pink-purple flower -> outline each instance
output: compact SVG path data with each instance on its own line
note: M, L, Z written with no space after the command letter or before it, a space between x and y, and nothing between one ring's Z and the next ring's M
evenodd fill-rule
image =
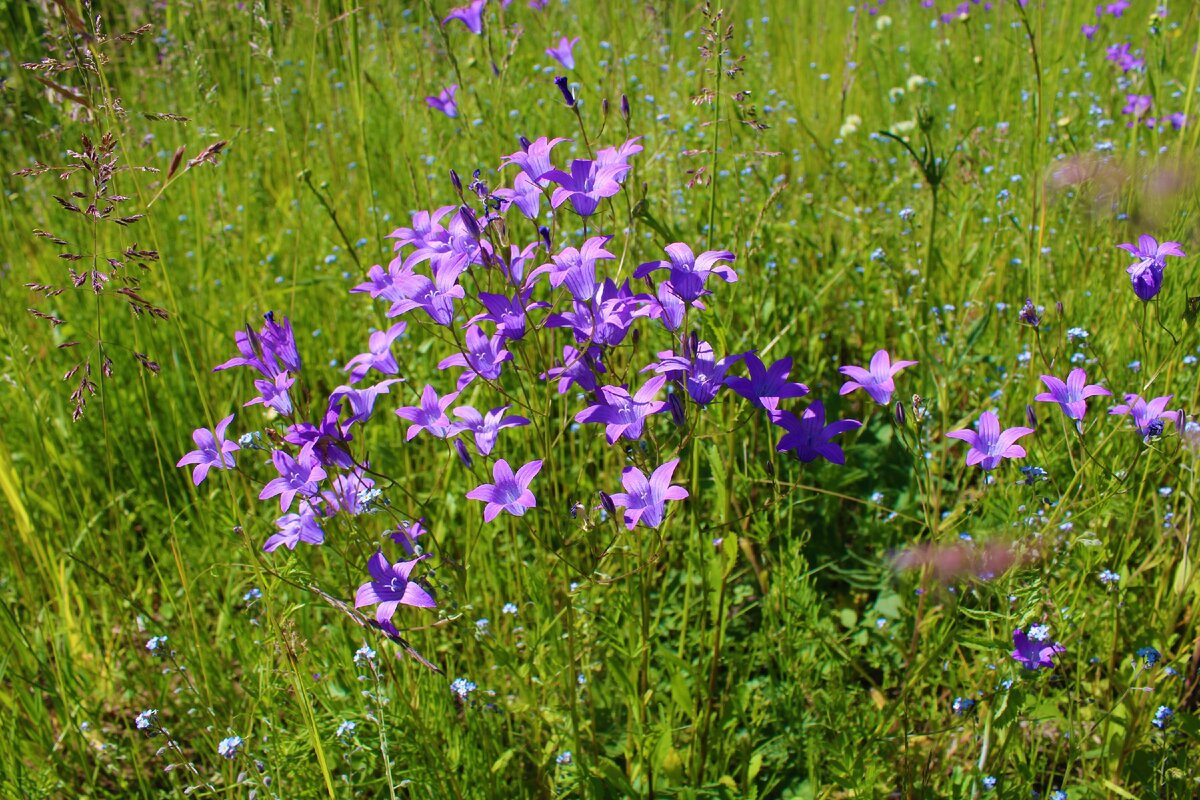
M1058 643L1049 644L1032 639L1022 629L1018 628L1013 630L1013 639L1014 649L1011 654L1012 658L1023 665L1026 669L1035 670L1042 668L1052 668L1056 665L1053 660L1055 656L1066 652L1065 647Z
M574 69L575 65L573 53L573 48L579 41L581 37L576 37L569 39L566 37L562 37L558 45L545 50L546 55L550 56L560 63L564 68L569 70Z
M399 371L399 367L391 351L394 341L404 333L408 324L402 321L390 326L387 330L375 331L369 337L368 352L357 355L350 359L344 369L350 372L349 378L351 383L359 381L372 369L386 375L396 375Z
M197 486L204 481L211 468L231 470L235 468L236 462L232 453L240 450L238 442L225 439L225 433L235 415L229 415L220 421L212 431L202 428L194 430L192 437L197 449L185 454L177 463L177 467L195 465L192 476L193 484Z
M375 619L380 624L390 623L400 604L433 609L437 605L428 591L411 579L412 569L426 556L390 564L380 550L368 560L368 569L371 580L361 585L356 592L355 609L370 605L377 605Z
M1015 443L1018 439L1034 432L1033 428L1023 427L1013 427L1001 431L997 415L990 411L985 411L980 416L976 430L964 429L947 433L945 437L959 439L966 442L970 445L966 460L968 466L978 465L985 470L994 469L1004 459L1022 458L1026 456L1025 448Z
M452 119L458 117L458 106L456 100L456 94L459 87L458 84L452 84L435 95L425 97L425 101L428 106L433 109L441 112Z
M1050 391L1041 393L1034 397L1036 401L1058 403L1066 416L1073 420L1082 421L1086 412L1086 399L1095 396L1111 396L1111 391L1099 385L1087 385L1085 369L1077 368L1070 372L1065 382L1052 375L1042 375L1041 379Z
M786 431L775 448L780 452L792 452L802 463L809 463L821 457L832 463L841 465L846 462L842 448L831 440L834 436L861 427L862 423L856 420L838 420L826 425L826 413L821 400L814 400L799 418L789 411L770 411L771 422Z
M487 0L474 0L466 6L452 8L450 12L442 21L443 26L454 20L461 22L470 32L477 35L482 33L483 22L482 17Z
M608 444L613 445L621 436L632 441L641 437L647 416L665 411L668 403L654 399L667 381L666 376L659 375L649 380L632 396L624 386L600 386L596 403L575 415L575 421L579 423L600 423L605 425Z
M1139 238L1137 244L1125 243L1116 246L1136 256L1138 260L1127 268L1135 294L1144 301L1152 300L1161 289L1167 256L1186 257L1179 242L1160 242L1152 236L1143 234Z
M314 459L305 458L303 452L299 461L283 450L275 450L272 455L272 461L278 473L277 477L268 482L260 492L259 499L265 500L279 495L281 511L287 512L297 494L307 498L315 496L318 492L318 485L328 474Z
M494 483L481 485L467 493L466 498L485 502L484 517L485 522L491 522L503 510L514 516L523 516L527 510L536 507L536 499L529 487L532 480L539 472L543 464L542 460L534 460L521 467L514 473L507 462L501 458L493 466L493 477Z
M1172 398L1172 395L1156 397L1148 401L1133 392L1125 395L1125 403L1115 406L1108 412L1112 415L1127 415L1132 416L1135 428L1139 435L1148 440L1162 435L1165 421L1170 421L1178 425L1181 412L1167 411L1166 407Z
M435 389L427 384L423 389L419 405L396 408L396 415L413 423L407 430L406 441L411 441L423 430L438 438L444 438L450 434L452 425L445 411L457 398L460 393L456 391L439 398Z
M624 521L628 529L632 530L640 523L650 528L657 528L663 521L666 501L678 501L688 498L689 492L681 486L671 484L673 473L678 464L678 459L672 459L655 469L648 480L640 469L631 466L623 469L622 482L625 492L612 494L611 498L615 507L624 508Z
M880 348L873 356L868 369L853 365L839 367L839 372L852 380L845 381L838 394L845 395L862 388L877 404L888 405L895 390L893 378L902 369L916 365L917 361L903 360L892 363L888 351Z
M316 546L324 543L324 532L317 521L316 516L307 504L303 504L300 513L289 513L277 519L275 523L279 530L263 544L263 551L272 552L282 545L293 551L300 542Z

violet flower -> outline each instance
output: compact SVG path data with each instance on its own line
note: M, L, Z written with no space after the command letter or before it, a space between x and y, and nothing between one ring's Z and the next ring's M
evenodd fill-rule
M230 470L235 469L236 463L232 453L241 449L237 442L225 439L225 433L235 415L229 415L220 421L212 431L204 428L198 428L194 430L192 437L197 449L187 453L177 462L176 467L195 465L192 476L193 484L198 487L205 479L211 468Z
M558 45L545 50L545 54L553 58L561 64L564 68L569 70L574 69L575 65L573 54L573 47L580 41L580 37L576 37L569 39L566 37L562 37Z
M412 560L390 564L380 550L368 560L368 569L371 579L358 588L355 599L355 608L377 604L375 619L380 624L388 624L401 604L425 608L435 608L436 604L432 596L422 587L411 579L412 570L425 555Z
M597 390L597 374L605 374L606 370L601 360L602 350L593 344L582 352L568 345L563 347L562 366L552 367L540 377L544 380L558 380L558 394L565 394L572 385L577 385L581 391L589 392Z
M598 423L606 425L606 439L610 446L622 437L631 440L640 438L647 417L653 414L661 413L667 409L667 402L652 399L659 393L666 382L666 377L660 375L649 380L632 397L625 387L600 386L596 403L580 412L574 418L577 423Z
M551 263L541 265L529 274L530 283L541 275L548 273L551 286L558 289L564 282L576 301L587 302L594 298L600 286L596 276L596 263L600 260L615 260L616 256L604 248L613 236L598 236L587 239L581 248L565 247L558 253L551 256Z
M843 366L838 369L840 373L851 378L842 385L839 394L845 395L862 388L875 402L885 406L889 404L895 389L893 378L900 370L920 363L916 361L902 360L891 364L890 355L885 349L880 349L873 356L868 369L852 365Z
M351 383L359 382L372 368L385 375L396 375L399 371L399 367L391 351L392 343L405 332L408 323L401 321L391 326L385 331L374 331L369 338L368 352L356 355L348 361L344 369L350 373L349 378Z
M524 172L519 172L514 180L513 188L498 188L492 195L516 206L523 216L530 220L536 220L540 213L540 201L542 197L542 192L537 183Z
M376 400L380 395L389 393L389 386L402 381L399 379L387 379L369 387L358 389L345 385L337 387L331 394L329 402L331 408L345 399L348 403L351 413L342 430L346 431L355 423L366 423L373 412L373 407Z
M754 351L744 354L743 359L749 371L749 377L730 376L725 378L725 384L742 397L750 401L753 406L765 409L769 412L778 411L779 400L799 398L808 394L809 388L803 384L786 380L792 365L792 358L786 357L776 361L767 369Z
M291 416L293 409L288 390L296 380L285 371L277 374L273 380L258 379L254 381L254 387L260 392L258 396L244 403L244 408L257 404L262 404L284 416Z
M1018 628L1013 631L1014 649L1011 654L1012 658L1023 665L1026 669L1035 670L1042 668L1052 668L1056 665L1053 660L1054 656L1067 652L1060 643L1047 644L1030 639L1022 629Z
M654 271L667 268L670 272L670 280L680 298L686 302L690 302L709 292L705 289L705 283L712 274L730 283L738 281L737 275L731 267L721 264L722 261L731 262L736 258L733 253L726 251L704 251L697 257L688 245L681 243L673 243L664 248L669 260L643 263L634 272L634 278L644 278Z
M487 309L486 313L479 314L468 320L468 325L483 321L493 322L496 326L496 334L507 340L519 340L525 336L528 311L532 309L547 308L550 304L543 302L530 302L531 289L527 289L518 294L514 294L511 298L504 295L485 292L479 292L477 298Z
M1023 447L1015 443L1018 439L1034 432L1033 428L1023 427L1013 427L1001 431L997 415L989 410L981 414L978 423L978 430L963 429L946 433L946 437L966 441L970 446L966 460L968 466L980 465L984 470L991 470L1000 464L1003 459L1023 458L1027 455Z
M1056 377L1042 374L1041 379L1050 391L1041 393L1034 397L1036 401L1058 403L1063 412L1071 420L1082 421L1086 412L1086 399L1095 396L1111 396L1112 392L1100 385L1087 385L1085 369L1077 368L1070 372L1065 383Z
M671 484L673 473L679 463L679 459L673 459L656 468L648 480L641 470L631 466L623 469L622 482L625 492L611 494L611 501L617 507L624 508L624 522L628 529L633 530L640 523L655 530L663 521L666 501L681 501L690 495L682 486Z
M484 517L485 522L491 522L503 510L514 516L523 516L528 509L536 507L536 498L529 488L531 482L541 469L543 462L539 460L532 461L519 468L515 474L507 462L501 458L493 466L493 484L482 484L466 494L466 498L485 502Z
M473 432L477 451L483 456L490 455L494 447L500 430L504 428L529 425L531 421L524 417L515 415L504 416L504 412L512 406L506 405L492 410L483 416L472 406L455 407L453 414L464 421L452 425L452 435L465 431Z
M575 212L583 217L591 216L596 212L601 199L612 197L620 191L620 179L628 170L628 166L601 166L593 160L574 159L569 174L561 170L553 169L544 174L544 178L559 184L551 196L551 203L554 208L561 206L565 201L570 200Z
M287 512L297 494L307 497L314 497L318 491L318 482L328 476L325 470L314 460L302 458L298 461L285 451L275 450L272 455L272 461L279 475L267 483L260 493L259 500L265 500L279 495L281 511Z
M1145 302L1154 298L1160 290L1167 256L1186 257L1179 242L1164 242L1160 244L1154 237L1144 234L1139 237L1137 244L1125 243L1116 246L1136 256L1138 260L1127 268L1135 294Z
M489 338L480 326L474 324L467 332L465 339L465 351L447 357L437 364L440 371L452 367L463 367L467 369L458 379L457 390L461 392L474 378L479 377L493 382L499 378L503 363L513 359L512 353L504 349L504 336L498 333Z
M705 341L700 341L691 357L679 356L667 352L659 364L651 365L658 374L668 374L672 372L678 372L690 398L700 406L706 406L714 400L721 387L725 385L725 374L731 365L744 358L739 354L716 360L711 344Z
M323 544L324 540L324 532L310 508L302 508L300 514L292 513L286 514L274 521L279 530L264 543L263 548L264 552L272 552L282 545L293 551L300 542L316 546Z
M432 241L445 238L447 234L445 227L440 224L440 220L448 214L458 210L457 205L446 205L431 212L423 210L415 212L412 216L412 228L401 227L384 237L395 239L394 249L398 251L406 246L412 246L416 248L422 248Z
M459 392L455 391L439 398L433 387L427 384L422 391L420 405L398 408L395 413L400 417L413 423L407 430L406 441L412 441L423 429L437 438L445 438L449 435L452 424L444 411L457 399Z
M390 538L402 547L406 555L412 555L416 553L417 547L417 539L428 532L424 526L426 521L422 518L415 521L401 521L397 529L389 534Z
M1140 436L1147 440L1161 436L1164 428L1164 421L1171 421L1178 426L1182 412L1165 411L1173 395L1156 397L1149 402L1135 393L1125 394L1125 403L1115 406L1108 413L1112 415L1132 415L1135 429Z
M473 34L481 34L483 25L482 15L486 4L486 0L474 0L466 6L452 8L450 12L440 23L444 26L453 20L458 20Z
M425 102L430 108L441 112L452 119L458 116L458 106L456 100L456 93L458 89L458 84L451 84L436 95L424 97Z
M354 437L339 422L340 404L335 403L328 408L319 426L304 422L291 425L284 436L284 441L300 447L300 460L316 460L324 466L334 466L346 469L354 467L354 461L347 451L348 443Z
M560 143L573 141L565 138L558 138L550 139L544 136L531 142L522 138L522 149L502 158L501 169L510 165L516 165L524 172L526 176L540 186L545 187L549 185L549 181L543 179L553 168L550 159L552 149Z
M842 448L831 441L834 436L861 427L862 423L856 420L838 420L825 425L826 413L821 400L814 400L799 418L787 411L770 412L771 422L787 430L776 446L778 452L794 451L794 455L803 463L808 463L822 457L833 464L844 465L845 458Z

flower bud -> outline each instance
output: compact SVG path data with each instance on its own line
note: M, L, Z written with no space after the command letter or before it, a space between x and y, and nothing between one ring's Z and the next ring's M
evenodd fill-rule
M906 424L906 415L905 406L902 401L895 402L894 411L894 416L896 424L903 426Z
M576 104L576 100L569 86L568 79L563 76L559 76L554 79L556 85L562 94L567 106L573 109Z
M1031 404L1027 404L1026 409L1026 420L1029 426L1030 427L1036 429L1038 421L1036 413L1034 408Z
M599 495L603 508L612 516L616 517L616 506L611 496L607 493L600 490Z
M601 108L602 116L607 117L609 110L609 102L607 97L602 99Z
M454 443L460 460L466 468L470 469L473 464L473 460L468 449L461 439L455 438Z
M668 395L667 403L672 420L677 427L683 426L686 420L683 402L678 392L673 392Z
M457 194L461 194L463 189L462 183L457 173L454 169L450 169L449 174L451 182Z
M627 96L623 94L621 98L620 109L621 115L626 124L628 124L631 116L629 100Z
M552 248L551 235L548 227L543 225L544 226L539 226L538 231L542 239L542 243L543 243L547 252L551 252Z
M469 235L474 239L478 240L482 233L475 215L472 209L467 206L462 206L459 211L459 215L465 226Z
M519 142L521 147L523 151L528 152L529 149L532 143L528 138L523 135L519 136Z

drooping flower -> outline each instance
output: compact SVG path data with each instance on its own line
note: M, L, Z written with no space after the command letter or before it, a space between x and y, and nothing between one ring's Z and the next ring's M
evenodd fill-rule
M821 457L832 463L841 465L846 462L842 448L831 441L834 436L861 427L862 423L856 420L838 420L825 425L826 413L821 400L814 400L799 418L787 411L771 411L771 421L786 431L776 446L778 452L794 451L795 456L804 464Z
M1166 411L1166 407L1173 395L1157 397L1148 401L1133 392L1125 395L1125 403L1113 407L1108 413L1115 415L1132 415L1135 428L1140 436L1148 440L1162 435L1164 428L1164 421L1170 421L1178 425L1182 412Z
M602 166L595 161L575 158L572 162L570 173L555 169L545 172L544 178L559 184L551 196L551 203L554 208L561 206L565 201L570 200L575 212L584 218L595 214L601 200L616 195L620 190L620 179L628 170L629 166Z
M380 550L368 560L368 570L371 580L358 587L355 598L355 609L370 605L377 605L375 619L380 624L389 623L401 604L424 608L433 608L437 605L428 591L411 579L412 570L425 556L407 561L401 561L391 565Z
M1100 385L1087 385L1085 369L1077 368L1070 372L1065 383L1056 377L1042 374L1041 379L1050 391L1041 393L1034 397L1036 401L1058 403L1066 416L1073 420L1082 421L1086 412L1086 399L1095 396L1111 396L1112 392Z
M808 387L803 384L786 380L792 365L792 358L786 357L776 361L767 369L755 352L749 352L744 355L743 359L749 371L749 377L731 376L725 378L726 385L753 405L771 412L778 411L779 400L799 398L809 393Z
M1118 244L1117 247L1134 255L1138 260L1127 268L1135 293L1142 301L1148 301L1157 295L1160 290L1167 256L1186 257L1179 242L1164 242L1160 244L1153 236L1141 235L1136 245L1131 243Z
M232 453L241 449L237 442L225 439L225 433L235 415L229 415L220 421L212 431L204 428L195 429L192 436L197 449L186 454L176 463L177 468L195 464L192 476L193 484L199 486L205 479L211 468L230 470L235 468L236 462Z
M994 469L1005 458L1025 458L1026 452L1023 447L1015 443L1018 439L1034 432L1033 428L1021 427L1013 427L1001 431L997 415L989 410L981 413L976 430L964 429L945 433L946 437L966 441L970 446L966 461L968 466L978 465L985 470Z
M427 384L422 392L420 405L398 408L395 413L402 418L413 423L406 432L406 441L410 441L423 430L438 438L445 438L450 432L452 424L445 413L447 408L457 399L459 392L455 391L439 398L433 387Z
M399 367L391 351L393 342L404 333L408 323L401 321L391 326L385 331L374 331L369 338L368 352L356 355L347 362L345 370L349 372L350 383L357 383L372 369L386 375L396 375L399 371Z
M681 501L689 496L688 491L681 486L671 484L673 473L678 464L679 459L673 459L656 468L648 480L641 470L632 466L624 468L621 481L626 492L611 494L611 500L616 507L625 508L624 521L628 529L633 530L639 522L649 528L657 528L663 520L666 501Z
M640 439L647 416L665 411L668 403L652 399L660 392L666 381L666 377L660 375L649 380L632 397L624 386L600 386L596 403L575 415L575 421L579 423L599 423L605 425L608 444L612 445L621 437L631 440Z
M730 267L719 262L731 262L735 260L734 253L726 251L705 251L696 256L690 247L683 243L673 243L664 248L669 260L643 263L634 272L634 278L644 278L654 271L667 268L670 272L670 281L679 297L685 302L689 303L710 292L705 288L705 283L712 274L730 283L738 281L737 273Z
M312 497L318 493L318 482L328 475L318 463L303 458L303 451L299 461L283 450L275 450L272 455L272 461L279 475L265 485L259 496L259 500L265 500L279 495L281 511L287 512L297 494L307 497Z
M304 503L300 513L289 513L277 519L275 523L279 530L264 543L263 548L264 552L272 552L282 545L293 551L301 541L312 545L321 545L324 541L324 532L311 509Z
M483 456L489 456L494 447L500 430L504 428L529 425L531 421L524 417L515 415L504 416L504 412L512 406L506 405L492 410L483 416L474 407L466 406L454 408L454 414L464 421L453 425L452 434L464 431L472 431L478 453Z
M484 517L485 522L490 522L503 510L514 516L523 516L528 509L536 507L536 498L529 488L531 482L541 469L543 462L539 460L532 461L519 468L515 475L506 460L500 459L493 466L493 484L482 484L466 494L466 498L485 502Z
M1065 653L1065 647L1058 643L1047 644L1031 639L1020 627L1013 630L1013 639L1014 649L1011 654L1012 658L1023 665L1026 669L1035 670L1042 668L1052 668L1056 665L1053 660L1054 656Z
M459 87L458 84L451 84L435 95L425 97L425 103L431 108L442 113L451 118L456 118L459 112L456 100L456 94Z
M580 41L580 37L576 37L569 39L566 37L562 37L558 45L545 50L546 55L558 61L564 68L569 70L574 69L575 65L573 53L573 47Z
M473 34L482 34L482 16L487 0L473 0L469 5L452 8L448 15L440 22L444 26L453 20L458 20Z
M892 363L888 351L880 348L873 356L868 369L853 365L847 365L839 368L840 373L852 379L842 385L839 394L845 395L862 388L875 402L885 406L889 404L895 388L893 378L902 369L916 365L917 361L903 360Z

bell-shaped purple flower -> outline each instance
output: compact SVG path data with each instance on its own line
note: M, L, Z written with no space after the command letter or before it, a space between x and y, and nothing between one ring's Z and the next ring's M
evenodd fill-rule
M650 528L657 528L663 521L666 501L681 501L689 496L688 491L681 486L671 484L673 473L678 464L679 459L673 459L657 467L648 480L641 470L631 466L623 469L622 482L625 492L611 494L611 502L615 507L624 508L624 521L628 529L632 530L640 523Z
M484 517L485 522L490 522L503 510L515 516L523 516L528 509L536 507L536 498L529 488L531 482L541 469L543 462L539 460L532 461L519 468L515 474L507 462L501 458L493 466L493 484L483 484L467 493L466 498L485 502Z
M839 367L839 372L851 379L842 385L839 394L844 395L862 388L877 404L888 405L895 389L893 378L902 369L916 365L917 361L902 360L892 363L888 351L880 348L873 356L868 369L853 365Z
M1015 443L1018 439L1034 432L1033 428L1021 427L1013 427L1001 431L997 415L990 411L985 411L980 416L977 430L964 429L945 433L946 437L958 439L967 442L970 446L966 460L968 466L978 465L985 470L994 469L1004 459L1022 458L1026 456L1025 448Z
M1077 368L1070 372L1065 382L1051 375L1042 375L1041 379L1050 391L1038 394L1034 400L1041 402L1053 402L1059 404L1063 412L1071 420L1082 421L1086 412L1086 399L1095 396L1111 396L1111 391L1099 385L1087 385L1085 369Z
M195 465L192 476L193 484L197 486L204 481L211 468L231 470L235 468L236 464L233 453L241 449L236 441L225 439L225 433L235 415L229 415L220 421L212 431L202 428L195 429L192 436L197 449L185 454L177 463L177 467Z
M442 113L451 118L456 118L459 112L456 100L456 94L459 87L458 84L451 84L437 94L432 96L427 96L424 98L427 106Z
M411 579L412 569L426 556L390 564L380 550L367 562L371 580L361 585L356 592L355 609L370 605L377 605L375 619L380 624L389 623L400 604L432 609L437 606L432 596L421 586Z
M706 251L696 256L688 245L681 243L674 243L666 246L665 250L669 260L643 263L634 272L634 278L644 278L654 271L662 269L670 270L670 281L679 297L685 302L691 302L703 295L710 293L705 287L705 283L712 274L728 282L737 282L737 275L732 268L719 262L731 262L735 260L734 254L727 251Z
M821 457L832 463L841 465L846 462L842 448L831 440L834 436L861 427L862 423L856 420L838 420L825 425L826 413L821 400L814 400L799 418L787 411L770 412L771 422L787 430L775 448L780 452L794 451L795 456L804 464Z

